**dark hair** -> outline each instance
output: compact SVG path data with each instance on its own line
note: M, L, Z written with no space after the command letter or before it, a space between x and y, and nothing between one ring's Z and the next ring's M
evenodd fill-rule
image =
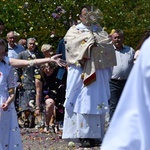
M150 30L146 30L143 34L143 35L135 49L135 50L139 50L141 47L144 41L149 37L150 37Z
M82 14L82 10L85 8L89 11L91 11L91 5L90 5L86 4L88 5L83 5L80 9L79 14L81 15Z
M123 30L117 29L113 32L116 33L124 37L124 32L122 31Z
M50 63L46 63L41 65L41 69L43 69L48 66L49 67L51 68L49 69L56 69L57 67L56 63L52 62L48 62Z
M0 25L3 25L4 27L4 23L0 18Z

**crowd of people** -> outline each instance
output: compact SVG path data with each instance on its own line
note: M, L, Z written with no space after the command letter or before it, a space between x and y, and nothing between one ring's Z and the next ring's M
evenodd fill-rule
M53 133L59 130L58 125L56 131L55 127L56 121L63 121L63 106L65 91L65 83L63 83L66 74L62 75L62 81L56 77L59 67L65 69L66 65L65 61L61 59L61 54L52 53L52 46L48 44L43 44L42 48L43 54L42 56L37 47L35 38L21 39L17 42L17 37L14 31L10 31L6 36L5 40L1 38L0 41L0 132L3 134L0 134L0 149L12 149L14 148L20 150L22 149L22 144L19 127L32 127L43 128L45 133L50 132L50 125L53 129ZM3 22L1 22L0 26L4 26ZM19 45L18 42L22 42ZM37 121L35 120L37 117ZM43 122L43 124L40 123Z
M125 111L117 107L124 107L125 103L129 104L129 97L131 92L128 87L130 86L132 81L127 82L130 72L136 63L138 67L139 62L136 60L143 42L149 37L150 31L148 30L142 38L138 46L138 50L135 54L135 50L132 47L124 45L124 34L122 30L118 29L113 29L109 35L97 22L102 18L102 14L99 9L89 5L84 5L79 12L80 23L70 27L63 39L60 40L58 44L57 51L53 50L53 46L48 43L43 44L40 49L36 43L36 38L18 39L16 32L12 31L8 32L6 36L6 40L0 38L0 134L0 149L10 149L15 146L18 150L22 149L19 127L43 128L44 133L55 132L59 132L59 125L63 122L62 138L68 140L78 140L81 144L78 149L82 149L85 147L95 147L95 140L105 141L102 145L102 149L110 149L113 147L117 150L121 150L118 143L118 149L114 146L112 140L115 135L114 129L119 129L117 118L121 118L120 123L126 120ZM110 128L107 133L105 126L106 116L107 113L109 113ZM4 23L0 19L0 35L4 29ZM106 146L108 141L111 145L111 147ZM133 76L138 76L132 71ZM120 131L120 138L123 134ZM123 92L125 87L127 92ZM122 115L118 114L122 110ZM127 102L121 103L126 99ZM137 147L136 142L133 146ZM134 68L134 70L140 71L139 70Z

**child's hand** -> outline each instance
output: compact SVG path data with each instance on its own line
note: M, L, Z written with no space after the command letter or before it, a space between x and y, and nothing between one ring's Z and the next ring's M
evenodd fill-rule
M8 109L8 104L7 103L3 103L1 107L4 111L7 111Z

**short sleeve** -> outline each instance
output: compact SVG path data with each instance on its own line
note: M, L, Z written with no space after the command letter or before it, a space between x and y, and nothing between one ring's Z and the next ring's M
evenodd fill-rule
M5 56L4 60L9 66L10 62L10 58Z
M34 70L34 78L40 80L41 82L42 78L40 68L36 67Z

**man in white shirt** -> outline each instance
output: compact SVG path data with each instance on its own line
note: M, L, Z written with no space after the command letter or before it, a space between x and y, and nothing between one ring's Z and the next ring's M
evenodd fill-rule
M133 48L129 46L123 45L124 39L124 34L122 30L115 30L113 34L111 35L112 43L115 49L117 64L117 65L113 67L112 78L111 76L110 84L110 88L111 96L109 100L110 113L110 119L111 119L116 108L121 95L125 85L127 79L129 75L133 65L134 55L135 52L134 52ZM128 100L127 101L128 103Z
M8 47L8 57L13 58L17 58L18 54L26 49L23 48L25 47L20 46L22 45L16 44L16 37L14 33L14 31L9 31L11 32L7 33L7 37Z

